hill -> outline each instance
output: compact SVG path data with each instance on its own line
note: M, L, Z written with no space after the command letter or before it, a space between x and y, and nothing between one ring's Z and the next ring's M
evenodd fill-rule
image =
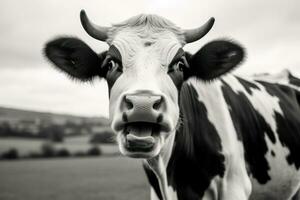
M28 110L19 109L3 107L0 107L0 121L32 121L37 120L46 121L50 121L58 123L72 122L77 123L83 122L96 123L100 125L107 126L109 125L109 121L107 118L103 117L87 117L77 116L65 114L60 114L45 112L32 111Z
M59 114L26 110L10 108L0 107L0 137L8 137L10 136L28 138L40 138L49 139L57 142L62 141L65 136L86 135L91 135L105 133L109 132L110 136L112 132L109 127L109 119L102 117L87 117L77 116L65 114Z

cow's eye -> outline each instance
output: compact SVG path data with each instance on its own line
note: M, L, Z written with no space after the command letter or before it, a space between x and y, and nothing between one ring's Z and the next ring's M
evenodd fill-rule
M107 64L107 68L109 72L110 71L114 68L116 64L114 60L110 60Z
M182 72L183 72L185 67L185 65L183 61L182 60L178 61L173 64L172 63L172 67L171 65L168 71L168 73L175 72L179 72L177 71Z
M185 65L182 61L178 61L177 64L177 68L179 71L183 71L185 66Z

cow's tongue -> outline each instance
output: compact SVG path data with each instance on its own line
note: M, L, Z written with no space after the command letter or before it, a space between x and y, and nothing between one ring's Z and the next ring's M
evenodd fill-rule
M154 137L152 136L153 128L151 125L144 125L140 126L132 125L128 125L126 128L127 135L126 136L127 143L130 147L147 148L151 147L154 145L155 141Z

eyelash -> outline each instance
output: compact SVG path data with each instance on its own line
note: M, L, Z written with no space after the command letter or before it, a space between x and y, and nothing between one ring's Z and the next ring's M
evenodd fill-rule
M176 67L177 66L178 66L178 70L181 72L183 72L185 65L183 60L181 59L177 61L170 65L170 67L168 71L168 73L170 73L174 71L175 71Z
M110 71L115 67L116 63L113 59L112 59L108 61L107 66L107 70ZM111 64L111 65L110 66L110 64Z
M107 74L109 72L117 71L119 72L123 72L122 68L122 64L119 61L112 58L108 58L108 59L105 65L106 73ZM117 70L114 70L115 69Z
M183 61L181 60L177 62L179 71L183 72L185 65Z

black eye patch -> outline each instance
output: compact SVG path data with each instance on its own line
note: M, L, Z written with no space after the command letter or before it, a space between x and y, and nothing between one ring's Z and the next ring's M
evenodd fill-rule
M112 57L110 58L120 63L122 63L122 58L120 53L118 49L113 45L112 44L109 48L108 53L107 51L107 56Z
M118 49L113 45L112 44L109 48L109 49L107 52L106 57L103 62L101 67L105 78L106 78L108 84L109 90L109 96L112 87L117 79L120 77L123 71L122 68L122 58L120 53ZM112 61L113 63L114 61L114 66L112 67L110 67Z
M169 65L168 74L179 91L184 80L184 75L182 70L178 68L178 64L177 64L180 60L182 63L182 65L186 66L185 52L184 51L181 47L177 52L176 54Z
M182 60L182 58L185 54L185 52L181 47L177 52L175 56L173 58L169 65L170 66L171 66L177 62L181 60Z
M102 63L101 68L104 75L104 78L108 70L107 67L108 63L112 60L118 64L120 66L122 66L122 60L121 55L118 49L117 49L114 45L110 46L108 52L107 50L106 56Z

